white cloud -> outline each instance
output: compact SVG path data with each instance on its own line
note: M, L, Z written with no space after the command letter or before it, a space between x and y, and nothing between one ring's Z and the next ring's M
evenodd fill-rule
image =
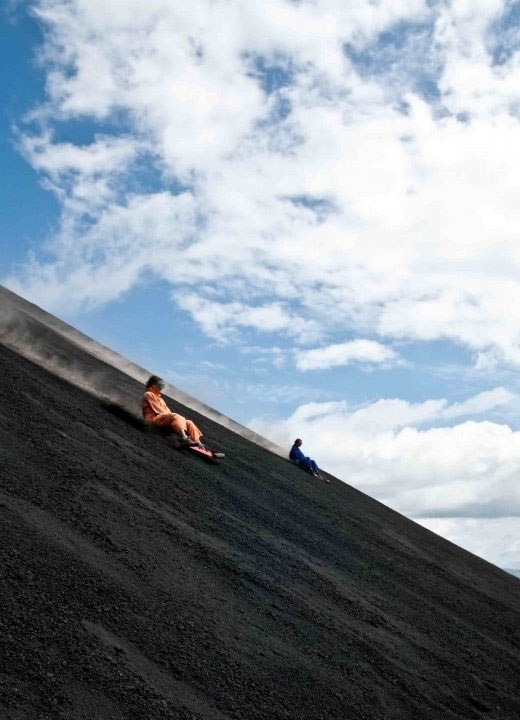
M519 319L517 311L519 248L516 210L520 168L509 159L520 142L518 113L520 53L511 52L508 61L496 66L488 49L505 2L429 4L420 0L372 3L324 0L298 4L275 0L260 4L196 1L185 6L160 0L119 4L80 0L64 4L41 0L35 4L48 32L41 63L48 68L48 102L33 115L44 123L42 135L25 138L26 155L59 195L64 207L63 229L73 245L113 241L108 215L135 202L128 182L143 152L168 191L174 182L190 188L198 223L178 226L171 249L161 242L162 265L157 274L172 285L172 298L184 297L186 283L197 293L203 279L207 303L220 304L221 326L266 329L291 339L293 325L320 325L328 336L347 326L351 332L414 340L448 339L471 348L482 362L520 363ZM53 310L70 289L64 276L61 296L54 284L56 273L90 285L76 296L92 297L87 252L74 255L83 266L75 268L61 239L47 249L55 254L54 268L35 257L28 274L3 280ZM440 95L425 101L405 71L396 74L377 61L383 30L417 38L407 46L418 76L436 74ZM122 129L99 137L89 146L58 142L48 128L69 120L110 121L114 116ZM148 266L144 244L154 253L160 219L141 237L128 233L126 254L140 260L132 275L135 283ZM99 301L118 296L129 284L120 282L116 254L113 288L99 287ZM268 94L262 84L272 81L263 67L278 66L283 81ZM375 59L372 65L348 59L346 44ZM244 287L249 295L241 325L233 303L244 303ZM200 311L192 315L210 335L211 325ZM430 37L429 53L424 54L424 39Z
M289 418L280 425L280 432L289 425L295 426L299 424L314 424L319 427L326 426L337 427L340 434L349 433L373 439L379 433L394 433L399 430L423 425L440 423L456 419L480 415L494 408L507 406L519 398L501 387L475 395L463 402L449 404L446 399L430 400L418 403L412 403L399 399L381 399L361 407L350 407L347 402L308 403L297 408ZM294 434L291 430L284 437L281 444Z
M520 568L520 517L505 517L482 519L461 518L445 519L433 519L423 518L419 519L420 524L460 546L481 557L492 558L495 564L503 568Z
M289 448L294 436L303 437L305 445L304 450L316 459L326 470L408 516L429 519L432 523L438 519L466 517L475 518L520 516L520 490L518 484L520 469L520 431L514 431L506 425L487 421L467 420L454 425L444 424L455 419L484 413L494 407L509 404L516 398L502 388L498 388L450 405L446 400L429 400L422 403L409 403L398 399L378 401L364 407L350 407L346 402L308 403L299 407L287 419L257 418L248 423L251 428L283 447ZM501 547L506 554L511 547L510 543Z
M65 216L79 216L86 214L103 213L110 204L117 202L119 191L119 184L143 149L136 140L129 138L96 137L92 143L80 146L69 142L65 143L53 142L51 133L45 133L41 136L27 136L21 139L20 147L23 154L36 170L44 175L46 187L54 192L63 205L64 224L66 224Z
M57 182L62 174L73 173L89 176L115 172L132 160L136 151L136 142L127 138L98 137L91 145L79 146L69 142L65 143L54 142L48 133L41 137L24 137L22 143L24 152L35 169L43 172Z
M24 281L30 285L36 297L45 297L47 305L60 309L65 305L69 312L76 307L96 305L117 298L140 280L144 272L159 276L163 270L163 260L166 253L173 258L196 222L193 198L189 192L174 196L167 192L149 195L129 196L124 204L108 206L99 217L98 222L90 225L84 219L66 211L61 234L54 240L53 249L61 258L59 263L42 264L35 261L27 263ZM24 295L24 283L14 275L4 282L16 292ZM153 246L148 243L151 235L154 239Z
M330 345L326 347L296 352L296 366L301 370L324 369L339 366L347 365L351 363L386 364L397 361L398 357L393 350L375 341L360 339L343 343Z
M453 418L474 415L483 414L492 409L512 403L517 398L514 394L502 387L497 387L490 391L485 391L461 403L453 403L442 412L441 419L446 420Z
M436 22L435 42L442 48L445 59L445 66L440 85L446 103L453 112L468 112L472 115L495 117L500 112L508 112L510 102L518 100L518 56L511 58L510 62L504 65L493 65L489 48L490 32L493 23L498 21L509 5L502 0L490 0L485 3L456 0L441 12ZM500 33L500 29L495 27L495 33Z
M216 339L222 339L224 334L240 328L252 328L263 333L272 333L285 331L289 337L299 338L302 334L312 339L319 337L319 327L311 321L306 322L300 318L291 316L280 304L273 303L252 307L240 302L227 303L207 301L194 292L180 296L177 300L178 305L189 313L204 330L207 335Z

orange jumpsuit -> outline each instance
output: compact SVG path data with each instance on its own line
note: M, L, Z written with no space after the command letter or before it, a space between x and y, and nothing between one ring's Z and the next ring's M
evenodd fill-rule
M195 424L191 421L176 413L172 413L168 407L160 394L150 389L144 393L142 400L142 411L145 421L154 425L161 426L170 426L175 433L181 436L185 434L189 436L189 438L198 443L202 434Z

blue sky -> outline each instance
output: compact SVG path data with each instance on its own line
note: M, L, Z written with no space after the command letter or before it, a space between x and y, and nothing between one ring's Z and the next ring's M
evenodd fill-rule
M324 468L461 545L504 567L520 567L520 416L518 369L520 362L518 197L520 170L514 159L520 146L520 2L507 0L380 1L268 0L257 7L248 2L135 0L112 4L95 0L11 0L1 9L1 89L1 283L227 415L285 447L297 434Z

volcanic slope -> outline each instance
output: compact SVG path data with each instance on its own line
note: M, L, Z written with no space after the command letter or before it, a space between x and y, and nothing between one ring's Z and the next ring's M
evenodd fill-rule
M315 480L272 452L174 402L171 407L195 419L209 444L226 452L226 460L215 466L173 449L166 440L117 415L105 403L0 344L0 516L1 520L0 709L1 720L226 720L429 720L514 720L520 717L520 581L431 533L333 477L329 484ZM113 384L138 401L142 388L136 381L112 368Z

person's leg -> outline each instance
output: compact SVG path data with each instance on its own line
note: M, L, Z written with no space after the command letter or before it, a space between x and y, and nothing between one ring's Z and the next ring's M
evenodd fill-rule
M181 437L185 437L187 434L187 426L186 421L184 417L176 413L172 413L171 416L170 425L173 431Z
M188 425L191 421L187 421L184 417L176 413L167 412L169 413L162 413L148 422L155 427L169 428L173 433L173 439L177 438L179 443L191 445L197 444L200 440L195 440L187 433ZM192 425L195 430L192 429L193 437L200 437L201 433L193 424Z
M174 433L182 439L188 439L189 437L187 430L187 422L185 418L179 414L169 412L171 413L164 413L155 417L151 422L153 425L161 427L170 427Z
M200 438L202 437L202 434L195 424L190 420L185 420L186 428L186 433L192 440L196 442L200 442Z
M311 459L308 457L304 457L306 458L301 459L298 464L303 469L308 472L312 472L311 465Z
M319 469L315 461L314 460L310 460L310 467L312 471L318 474L319 474Z
M171 421L171 426L174 432L181 437L181 440L190 444L196 444L200 442L201 433L191 420L187 420L182 416L174 413L172 423Z
M174 413L167 412L169 413L163 413L155 417L149 421L151 425L158 427L171 427L175 417Z

